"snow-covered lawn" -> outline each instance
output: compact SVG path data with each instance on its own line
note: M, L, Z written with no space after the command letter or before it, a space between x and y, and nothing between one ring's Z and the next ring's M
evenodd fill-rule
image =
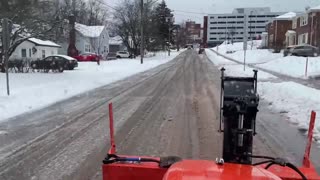
M255 40L256 41L253 41L252 51L251 48L251 41L248 41L248 49L246 52L246 63L253 64L265 63L266 62L282 57L283 55L279 53L273 53L266 49L257 49L261 42L260 40ZM223 44L218 47L212 48L216 51L237 61L242 62L244 61L244 57L243 44L242 42L238 42L233 44ZM226 53L229 51L235 51L232 53Z
M257 65L258 67L262 67L262 68L271 70L275 72L276 72L290 76L300 78L308 78L314 76L319 76L320 74L320 57L309 57L308 60L304 57L288 56L287 57L283 57L278 59L276 59L267 63ZM307 65L307 74L305 74L306 66Z
M305 75L306 63L307 62L305 57L301 57L291 56L283 57L283 53L273 53L269 50L263 49L257 49L257 48L261 42L259 41L253 41L253 47L251 51L251 41L248 41L248 49L246 52L246 63L250 64L272 71L286 75L299 78L307 78L315 76L320 76L320 57L309 57L308 60L307 76ZM221 54L242 63L244 60L243 42L239 42L232 44L222 44L218 47L212 48L213 50L217 51ZM235 51L232 53L227 53L227 51Z
M4 120L9 118L29 111L38 109L87 91L100 87L135 74L155 67L171 60L179 54L178 52L172 52L170 58L165 51L164 53L157 53L155 57L146 58L142 66L139 59L124 59L112 61L101 62L100 67L96 63L88 62L83 62L79 63L79 67L72 71L65 71L62 73L30 73L26 74L14 73L10 74L11 96L6 96L5 75L6 74L0 73L0 121Z
M292 82L283 82L279 83L265 82L260 82L258 85L258 90L261 97L272 103L270 106L275 109L279 112L287 112L287 116L290 118L289 121L297 125L299 129L307 130L309 126L310 116L312 110L316 111L316 112L320 113L320 90L315 89ZM316 139L320 142L320 119L319 114L316 119L315 132L314 134Z
M310 114L312 110L318 111L320 114L320 90L315 89L292 82L277 82L270 80L278 78L268 73L258 71L258 92L261 98L262 98L269 102L272 109L280 113L287 113L290 122L296 124L298 128L306 130L308 127L310 118ZM206 49L206 53L209 59L216 65L220 68L225 67L227 75L232 76L253 76L252 68L246 67L245 72L242 65L235 63L220 56L208 49ZM320 116L318 116L316 120L316 125L314 133L314 137L320 142Z
M224 67L226 69L225 73L231 76L253 76L253 69L247 66L246 67L244 72L244 66L240 64L236 63L226 59L221 56L219 56L215 53L212 51L208 49L206 49L206 54L211 61L220 68ZM258 73L258 80L275 79L276 77L268 73L267 73L260 71Z

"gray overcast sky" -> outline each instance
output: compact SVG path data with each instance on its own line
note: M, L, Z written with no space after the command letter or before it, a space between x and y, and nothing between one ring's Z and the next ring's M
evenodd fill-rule
M231 13L234 8L247 7L271 7L271 11L285 11L283 12L292 11L303 11L307 5L311 7L320 5L320 0L166 0L168 7L175 11L174 11L176 23L177 23L190 19L202 23L203 21L203 16L205 15L180 12L183 11L203 13ZM118 0L105 0L108 4L113 5L117 4Z

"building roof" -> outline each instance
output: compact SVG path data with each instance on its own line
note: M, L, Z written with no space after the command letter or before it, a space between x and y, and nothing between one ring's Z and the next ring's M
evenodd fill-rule
M101 34L105 27L106 26L88 26L83 24L77 23L75 25L75 29L84 36L87 37L95 38L96 37L100 37Z
M290 20L294 18L297 14L294 12L289 12L284 14L283 14L274 18L277 20Z
M114 36L116 37L111 37L109 40L109 44L112 45L121 45L123 42L121 37L119 36Z
M313 7L309 9L308 8L308 12L320 11L320 5L318 6Z
M288 30L287 33L290 34L296 34L296 32L292 30Z
M42 40L35 38L30 38L27 40L37 45L38 46L43 46L56 47L60 48L61 46L51 41L46 40Z

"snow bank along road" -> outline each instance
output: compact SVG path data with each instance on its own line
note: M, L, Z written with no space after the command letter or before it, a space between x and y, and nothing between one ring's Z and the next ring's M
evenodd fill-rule
M153 69L58 103L45 109L18 117L13 120L0 123L0 129L5 130L6 134L0 134L0 179L10 180L15 179L97 179L101 178L100 169L101 161L104 157L109 147L108 134L108 102L114 102L116 141L119 153L133 155L152 155L156 156L177 155L183 158L191 158L214 159L221 156L221 141L222 135L217 132L218 126L219 83L220 73L216 67L204 56L199 56L194 50L188 50L178 56L174 60ZM262 101L258 119L258 134L255 139L254 153L259 154L287 157L295 163L302 158L304 139L297 130L281 120L281 116L268 110ZM318 168L320 163L315 162Z
M5 74L0 72L0 121L5 121L9 118L16 116L23 113L33 111L50 105L54 103L105 85L133 75L134 74L148 70L171 60L181 52L173 51L170 57L166 55L168 52L158 52L156 56L145 58L143 66L140 63L140 59L124 59L113 61L102 61L99 67L96 63L88 62L80 62L78 67L74 70L70 71L66 71L63 73L16 73L10 74L10 78L11 96L6 96L6 87L1 84L5 84Z

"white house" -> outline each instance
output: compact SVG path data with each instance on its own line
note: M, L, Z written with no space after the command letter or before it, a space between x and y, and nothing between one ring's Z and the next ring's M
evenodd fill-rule
M80 54L85 53L95 53L103 56L104 60L106 58L109 52L109 34L106 28L107 27L102 25L100 26L88 26L83 24L77 23L75 24L76 34L76 47ZM62 43L62 47L59 51L60 54L67 54L68 44L69 46L68 37L65 42Z
M31 60L42 59L48 56L58 54L58 49L62 47L61 46L51 41L46 41L35 38L29 38L29 39L25 41L18 46L10 57L10 59L29 59Z

